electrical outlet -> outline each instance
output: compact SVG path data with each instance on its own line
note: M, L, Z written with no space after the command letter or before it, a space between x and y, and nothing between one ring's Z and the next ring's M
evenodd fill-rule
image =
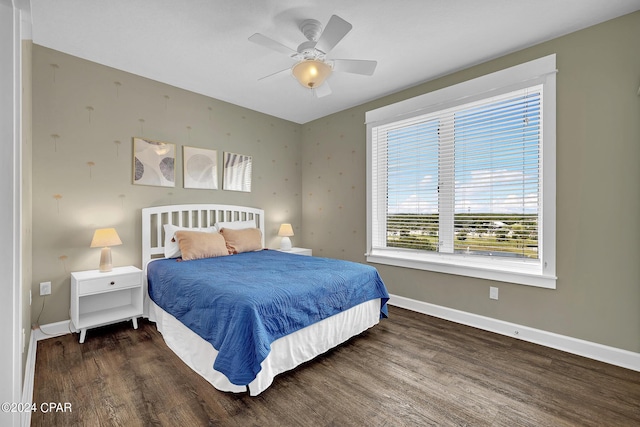
M47 282L41 282L40 285L40 294L41 296L50 295L51 293L51 282L49 281Z
M490 296L489 294L490 299L497 300L498 300L498 288L496 287L490 287Z

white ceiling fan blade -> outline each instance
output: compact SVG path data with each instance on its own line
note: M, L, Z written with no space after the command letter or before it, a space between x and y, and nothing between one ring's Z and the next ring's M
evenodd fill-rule
M334 48L346 35L352 28L352 25L348 22L336 15L332 15L330 19L319 38L315 47L317 49L326 54Z
M291 74L291 68L287 68L282 70L281 70L271 74L265 76L258 79L258 81L260 81L278 76L280 75Z
M355 60L337 59L333 61L333 67L334 71L351 73L372 76L377 66L377 61L369 60Z
M274 40L259 33L251 35L248 40L264 47L292 56L297 54L297 51L294 50Z
M332 91L327 81L326 80L323 84L318 87L313 89L314 93L317 98L321 98L329 95L333 92Z

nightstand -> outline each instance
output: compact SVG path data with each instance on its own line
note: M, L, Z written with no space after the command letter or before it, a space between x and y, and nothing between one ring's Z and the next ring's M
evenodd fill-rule
M306 248L296 247L292 247L291 250L287 250L277 249L276 250L283 252L291 253L296 254L308 256L312 256L312 249Z
M84 342L88 328L114 323L128 319L132 320L134 329L138 329L137 318L143 315L143 298L142 271L134 266L112 268L112 272L102 272L94 270L71 273L71 319L76 329L80 331L80 343Z

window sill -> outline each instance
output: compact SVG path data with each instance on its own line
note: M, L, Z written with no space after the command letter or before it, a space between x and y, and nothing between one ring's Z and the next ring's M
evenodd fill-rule
M500 262L501 266L493 260L470 260L458 256L455 261L451 257L435 255L434 260L428 259L422 254L418 255L413 253L400 253L393 251L373 251L367 255L367 262L403 267L456 275L538 287L550 289L555 289L557 276L539 273L539 266L525 263L514 263Z

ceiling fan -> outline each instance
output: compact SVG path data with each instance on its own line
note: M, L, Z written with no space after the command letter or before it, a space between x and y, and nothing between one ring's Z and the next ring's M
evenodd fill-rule
M324 29L318 20L310 19L305 20L298 26L307 39L294 50L270 38L258 33L249 37L249 41L287 55L297 62L291 67L261 78L260 80L284 73L291 72L301 85L312 90L317 97L322 97L332 93L326 80L334 71L351 73L369 76L373 74L377 65L377 61L348 59L327 59L326 57L329 53L347 34L353 28L350 23L336 15L332 15Z

